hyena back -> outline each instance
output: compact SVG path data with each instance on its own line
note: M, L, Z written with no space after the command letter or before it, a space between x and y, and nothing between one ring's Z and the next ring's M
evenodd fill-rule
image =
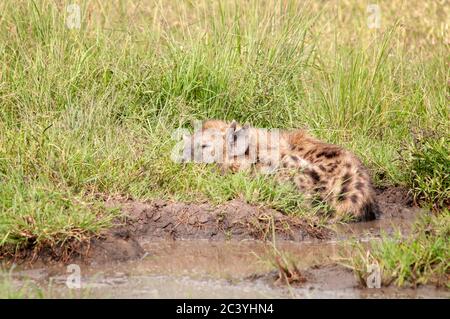
M197 150L203 158L213 158L212 162L216 162L224 170L238 171L252 169L257 172L268 173L274 173L276 178L280 181L292 181L302 193L326 203L333 208L338 216L349 214L358 220L373 220L379 215L379 211L369 174L360 161L355 155L339 146L323 142L310 136L305 130L283 131L271 131L239 125L234 121L230 124L222 121L210 120L203 123L202 127L185 141L185 149ZM217 134L205 134L210 130L214 130Z
M290 161L299 162L298 166L303 168L303 174L294 177L294 182L301 190L308 189L319 196L324 201L334 208L338 214L349 214L353 216L358 220L373 220L381 213L376 202L375 192L369 175L367 170L359 159L352 153L337 145L325 143L310 136L304 131L298 130L299 131L290 132L285 135L288 140L289 148L286 152L285 156L289 156ZM305 160L309 165L303 164Z

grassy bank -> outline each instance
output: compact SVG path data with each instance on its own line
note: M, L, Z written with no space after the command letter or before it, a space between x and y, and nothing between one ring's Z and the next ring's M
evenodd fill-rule
M384 236L381 241L370 242L369 247L356 243L353 248L352 258L347 260L347 265L354 270L362 286L366 286L368 278L373 272L369 265L376 265L380 268L381 284L385 286L391 285L416 287L425 284L432 284L437 286L450 288L450 270L449 263L450 257L449 253L450 243L450 213L448 210L437 216L426 216L416 223L411 234L405 238L400 232L393 237Z
M399 230L393 237L383 236L380 241L375 240L367 244L355 243L351 244L352 256L346 259L346 263L349 268L353 269L361 284L365 286L373 271L372 265L376 265L380 270L381 284L386 286L393 284L400 286L411 286L415 287L422 284L432 284L450 288L450 212L449 208L450 190L450 146L448 140L431 135L425 136L421 135L416 137L412 144L406 149L405 164L410 177L408 183L415 200L434 213L423 215L416 223L410 233L406 236Z
M80 29L68 29L65 23L68 13L65 1L19 1L5 0L0 3L0 188L0 243L2 247L59 244L71 239L83 239L108 227L113 213L103 208L99 195L125 195L141 200L156 198L207 199L220 202L239 196L256 203L265 204L293 213L302 213L299 195L288 189L281 190L262 180L249 183L245 175L222 176L209 167L189 165L185 167L171 161L170 152L175 143L170 137L176 127L190 128L191 120L209 118L234 119L257 126L282 128L307 127L320 138L343 145L358 154L370 169L378 185L411 185L411 173L405 169L405 158L400 151L414 140L413 132L437 132L448 140L449 132L448 86L449 76L448 24L444 24L449 8L436 2L410 1L379 1L382 17L380 28L367 28L366 2L343 1L225 1L220 3L179 1L80 1L81 15ZM433 193L434 185L426 181L413 184L419 192Z

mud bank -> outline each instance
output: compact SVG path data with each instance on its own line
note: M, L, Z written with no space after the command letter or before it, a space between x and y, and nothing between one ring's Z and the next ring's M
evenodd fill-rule
M330 225L330 228L315 227L296 217L290 217L271 209L253 206L238 200L231 201L223 205L213 206L206 203L199 204L159 201L145 203L132 201L108 200L107 206L121 208L124 218L106 233L75 250L65 259L54 252L41 252L32 265L22 263L14 270L13 277L18 286L26 282L32 282L45 290L52 287L47 293L50 298L73 297L112 298L430 298L450 298L449 291L429 286L421 286L415 289L408 288L384 287L377 289L364 288L351 270L345 267L342 257L352 253L341 242L351 237L364 242L376 239L380 234L398 228L407 233L415 219L426 212L417 207L413 207L406 190L395 188L378 190L378 200L384 213L378 221L340 225ZM70 262L79 265L82 276L82 288L74 292L66 287L68 273L65 265ZM283 282L277 258L294 263L301 279L290 283Z
M275 239L299 242L309 241L340 240L353 236L369 239L380 234L381 230L387 232L395 226L407 231L420 211L419 207L414 207L406 189L399 188L378 189L378 201L383 212L380 220L325 227L309 224L299 217L285 215L275 210L251 205L239 200L233 200L222 205L214 206L207 203L189 203L162 201L155 201L146 203L129 200L107 200L106 205L110 207L119 207L123 213L121 219L116 221L113 228L86 243L69 245L51 250L45 249L38 252L25 250L15 256L14 262L32 261L53 262L63 262L76 261L101 263L102 262L135 260L146 254L141 243L151 241L206 240L212 241L243 240L247 239L258 240L272 240L275 234Z
M377 221L355 223L325 227L309 224L299 217L285 215L275 210L251 205L239 200L233 200L222 205L214 206L207 203L187 203L160 201L145 203L130 200L126 201L109 200L106 205L113 207L120 207L126 217L123 222L111 230L104 238L96 239L92 242L91 249L87 257L98 262L112 260L124 260L131 259L141 256L144 251L140 247L142 242L166 240L172 241L183 240L207 240L211 241L242 240L248 239L257 240L272 240L275 234L275 239L298 242L311 241L338 240L354 237L364 240L379 236L382 231L388 233L394 229L399 228L406 233L421 212L420 208L413 206L413 202L406 189L393 187L377 190L377 198L383 214Z

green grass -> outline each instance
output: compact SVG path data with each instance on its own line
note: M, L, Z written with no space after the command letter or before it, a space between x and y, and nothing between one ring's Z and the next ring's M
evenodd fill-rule
M386 286L392 284L399 286L417 286L423 284L432 284L450 288L450 267L449 263L450 257L450 212L446 210L437 216L425 216L416 223L410 235L405 237L399 232L393 237L384 236L380 241L373 241L368 246L357 243L352 246L352 257L346 261L348 267L353 269L361 284L365 286L367 278L370 274L367 267L372 264L377 264L381 272L381 283Z
M17 179L9 180L0 187L0 209L2 213L0 228L0 245L4 248L9 248L13 251L15 246L20 246L41 248L43 246L52 247L58 244L70 244L66 241L75 239L81 241L109 226L111 219L118 215L116 211L106 210L102 204L88 198L81 198L76 194L56 188L52 185L41 183L26 183Z
M379 264L382 275L382 283L387 286L392 283L399 286L416 286L422 284L433 284L450 288L450 201L450 165L449 140L439 134L426 134L422 132L401 152L403 162L408 173L407 182L416 201L435 212L431 215L425 215L414 226L409 235L405 236L399 230L394 237L385 236L379 241L371 242L367 245L353 242L352 251L357 252L347 259L347 265L354 270L360 282L364 285L369 275L367 266L371 264Z
M445 207L450 208L450 139L446 136L423 136L423 134L418 136L404 153L406 157L404 161L408 168L409 176L409 185L417 202L428 204L435 210L439 210Z
M404 143L413 141L410 129L437 130L448 141L449 132L448 85L448 43L443 25L449 9L441 4L418 1L381 1L382 23L380 30L366 27L366 4L343 0L338 2L288 1L283 5L276 1L226 1L215 4L205 0L197 1L81 1L81 28L70 30L65 27L66 6L70 1L21 1L5 0L0 3L0 236L2 246L56 245L71 239L82 239L107 227L113 215L102 207L101 195L125 195L141 200L159 198L211 200L216 203L239 197L256 204L267 205L287 212L308 215L302 208L300 196L287 186L280 187L262 177L252 181L244 175L222 176L209 167L189 165L183 166L171 161L170 152L176 141L170 139L173 130L179 127L189 128L191 120L213 118L248 122L255 126L281 128L306 127L319 137L354 150L370 169L378 185L411 185L411 175L398 153ZM429 195L442 186L429 183L426 177L423 181L415 181L413 185Z

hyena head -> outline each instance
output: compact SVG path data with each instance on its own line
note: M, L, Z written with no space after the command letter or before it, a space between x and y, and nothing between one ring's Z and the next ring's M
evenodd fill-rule
M235 157L245 155L249 146L249 126L240 127L235 121L229 124L225 122L212 120L204 122L201 129L198 130L191 135L183 135L183 141L184 142L182 160L183 162L194 161L200 163L224 163Z
M250 128L248 124L241 127L234 121L233 121L226 130L224 138L225 140L226 152L226 156L230 159L243 156L248 154L250 146Z
M185 162L193 161L199 163L206 163L221 162L223 157L224 144L223 139L223 135L220 131L213 129L208 129L204 130L202 129L190 135L183 135L183 141L184 145L183 150L182 161Z

